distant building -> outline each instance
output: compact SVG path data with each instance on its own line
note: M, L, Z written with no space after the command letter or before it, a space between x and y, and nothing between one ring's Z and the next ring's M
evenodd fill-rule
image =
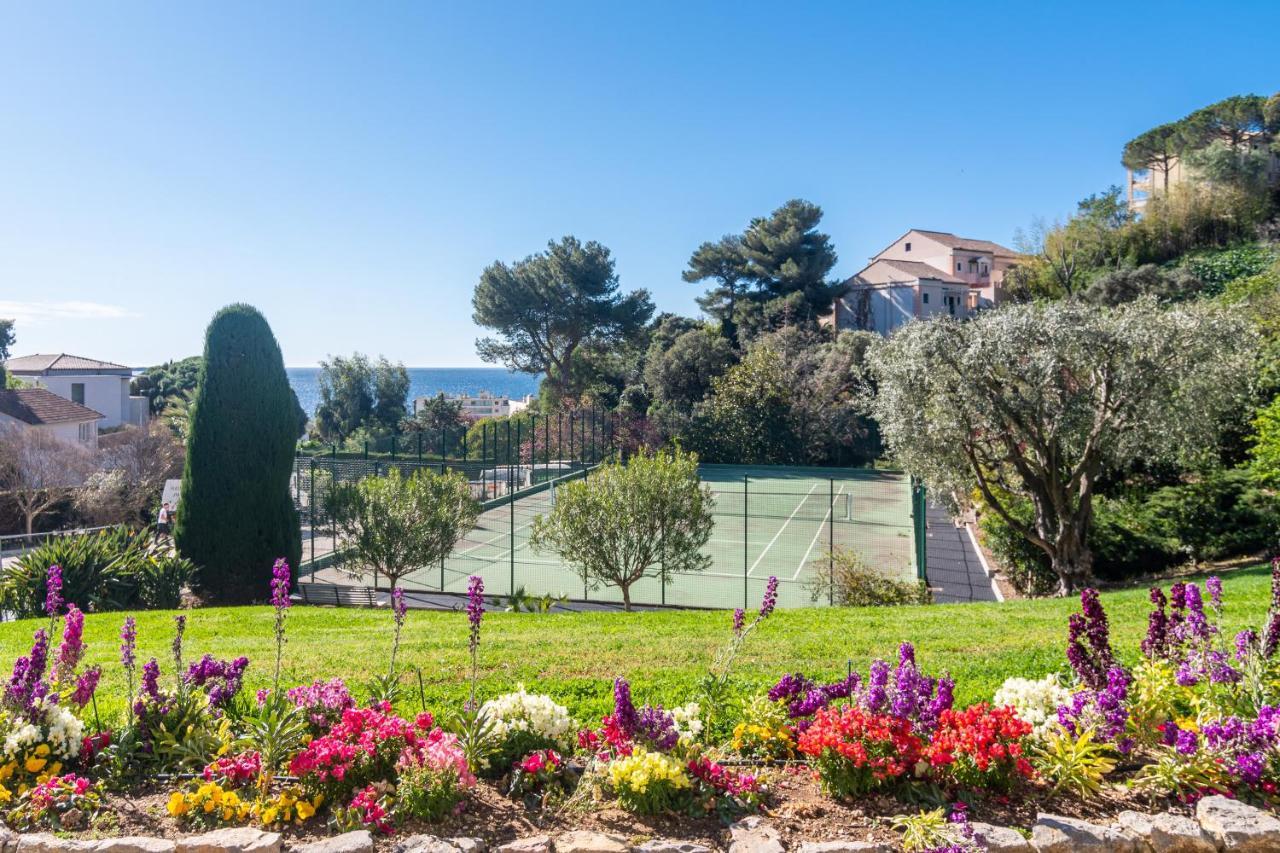
M1011 249L990 241L958 237L953 233L912 229L872 258L869 264L845 282L843 290L835 297L832 314L823 321L840 329L863 329L888 334L911 320L940 316L967 317L982 308L1000 304L1005 271L1017 264L1020 256Z
M461 403L463 417L473 420L495 417L505 417L525 410L531 402L531 396L527 395L521 400L502 395L495 395L485 390L477 394L445 395L448 400ZM413 410L416 415L433 397L419 397L414 399Z
M5 365L7 371L30 385L46 389L74 403L102 413L100 427L107 429L125 424L144 425L148 418L148 400L144 397L130 395L130 385L133 375L132 369L123 365L63 353L30 355L9 359Z
M0 427L45 431L66 443L79 443L92 450L97 449L99 424L105 417L99 412L69 400L44 388L25 388L27 389L0 390Z

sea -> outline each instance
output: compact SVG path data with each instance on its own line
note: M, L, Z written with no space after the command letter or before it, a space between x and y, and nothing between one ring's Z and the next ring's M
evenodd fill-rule
M409 367L407 371L410 379L409 403L419 396L434 396L439 393L452 394L469 394L487 391L497 395L518 398L537 393L542 376L514 372L501 368L443 368ZM309 416L313 416L319 402L319 367L291 367L286 369L290 382L301 405Z

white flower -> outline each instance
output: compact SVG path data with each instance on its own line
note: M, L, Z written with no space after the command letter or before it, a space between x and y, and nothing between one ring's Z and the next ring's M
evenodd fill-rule
M58 705L51 705L45 708L44 717L47 730L47 740L54 754L61 758L75 758L80 751L84 734L84 724L70 710Z
M502 695L483 704L481 711L492 723L495 736L503 738L514 732L529 732L551 740L562 748L567 748L572 724L567 709L554 701L551 697L541 694L529 694L521 684L516 692Z
M703 723L700 718L700 706L696 701L688 704L670 709L671 714L681 741L694 742L703 730Z
M1068 704L1071 698L1070 692L1059 684L1057 675L1051 674L1042 679L1008 678L994 694L993 702L997 707L1006 706L1012 707L1020 718L1033 727L1033 737L1042 740L1057 729L1057 708L1061 705Z

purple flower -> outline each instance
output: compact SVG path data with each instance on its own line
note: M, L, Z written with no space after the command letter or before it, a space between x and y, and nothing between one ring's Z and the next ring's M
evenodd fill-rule
M210 654L206 654L197 662L191 665L184 677L184 682L191 686L202 687L206 690L211 706L223 707L232 700L239 691L249 662L247 657L242 656L230 661L223 661L216 659Z
M741 636L744 627L745 615L745 611L741 608L736 608L733 614L733 632L735 636Z
M1235 761L1235 774L1245 783L1251 785L1257 785L1261 783L1266 765L1265 758L1261 752L1250 752L1238 756Z
M1235 657L1238 662L1242 662L1247 659L1251 651L1257 645L1257 636L1256 632L1250 629L1244 629L1237 634L1234 641L1236 650Z
M30 654L16 659L4 698L4 706L18 716L26 717L31 713L33 704L44 697L47 688L43 683L43 677L46 669L48 656L48 633L43 629L38 629L33 636L33 644Z
M800 673L784 675L768 692L769 701L776 702L790 700L797 696L807 692L814 686L812 681Z
M1205 583L1205 588L1209 593L1212 606L1216 610L1220 610L1222 606L1222 601L1223 585L1221 579L1216 576L1210 576Z
M287 609L290 605L289 593L292 579L290 567L284 558L280 558L275 561L272 570L272 579L270 584L271 594L271 604L277 611Z
M1081 682L1091 689L1098 690L1105 688L1107 673L1116 663L1110 646L1109 625L1096 588L1085 588L1081 594L1082 613L1070 615L1068 622L1069 635L1066 656Z
M402 625L406 615L407 607L404 590L397 586L392 592L391 601L393 617L397 625Z
M311 684L295 687L287 691L287 697L307 714L309 722L316 727L326 727L339 720L343 712L355 707L355 702L342 678L334 678L326 682L317 680Z
M141 686L141 693L147 700L158 701L162 698L159 686L160 668L156 659L152 658L144 665Z
M759 618L763 619L768 617L776 607L778 594L778 577L770 575L767 581L765 592L759 612Z
M62 595L63 587L63 575L61 567L56 564L49 567L46 579L46 593L45 612L52 618L57 616L65 602Z
M865 709L874 713L884 712L889 700L887 689L890 671L888 661L876 660L871 665L866 689L861 699L861 703Z
M1153 609L1148 617L1148 623L1147 634L1141 645L1142 652L1149 659L1164 658L1168 657L1170 644L1169 631L1169 621L1165 610L1167 603L1166 597L1161 589L1153 586L1150 591L1150 599L1153 605Z
M647 741L657 750L666 752L675 747L679 740L679 734L674 721L674 716L661 708L646 705L640 713L632 737Z
M614 719L620 730L629 737L633 737L639 726L639 717L631 697L630 685L623 677L615 678L614 687Z
M133 616L127 616L120 631L121 647L121 662L125 669L132 671L136 664L136 648L137 632L136 621Z
M1175 735L1174 748L1177 753L1187 756L1194 755L1198 749L1198 739L1195 733L1187 730L1179 729Z

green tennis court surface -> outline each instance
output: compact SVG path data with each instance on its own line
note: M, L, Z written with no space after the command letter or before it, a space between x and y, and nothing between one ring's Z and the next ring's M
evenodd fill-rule
M758 604L770 574L780 579L780 606L808 606L827 602L812 600L811 583L816 573L826 566L832 546L857 551L869 567L901 579L916 578L912 532L910 483L902 473L873 470L721 466L708 465L701 468L702 479L713 490L715 527L705 549L712 563L706 572L673 576L665 587L656 577L632 586L633 603L732 608ZM443 565L416 572L406 580L406 587L463 592L469 575L483 576L487 594L502 595L521 587L529 594L548 594L620 602L620 592L608 586L585 592L580 576L554 554L536 551L528 545L534 519L551 510L554 493L545 489L484 512L474 530L455 549Z

